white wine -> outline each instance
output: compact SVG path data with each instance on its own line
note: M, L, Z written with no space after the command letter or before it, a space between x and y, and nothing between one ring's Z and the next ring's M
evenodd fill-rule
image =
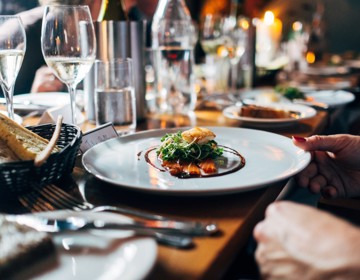
M0 79L1 81L7 89L11 88L14 85L23 60L24 55L24 51L22 50L11 49L9 50L0 50Z
M51 56L45 58L47 64L54 70L56 75L60 80L66 84L77 84L82 81L86 74L88 73L92 66L95 58L79 58L67 57L55 56Z

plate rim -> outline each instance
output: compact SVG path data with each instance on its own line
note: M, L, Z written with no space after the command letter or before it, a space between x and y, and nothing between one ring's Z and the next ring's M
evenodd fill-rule
M123 138L121 139L134 137L140 140L144 135L149 137L153 134L162 134L154 136L159 138L166 133L171 133L188 129L190 127L177 127L179 128L159 129L153 129L139 132L129 135L110 139L96 145L84 153L82 157L82 163L86 171L88 172L98 179L114 186L130 190L146 193L165 195L202 196L220 195L227 194L238 193L267 187L267 185L275 183L288 178L303 170L307 166L311 159L310 153L297 148L302 154L305 160L301 167L287 175L256 184L238 187L226 187L214 189L201 189L193 190L185 189L181 190L177 189L172 189L150 188L138 186L121 184L120 182L117 182L112 179L97 173L91 169L93 165L89 162L86 162L90 154L96 152L96 149L101 149L101 146L107 145L112 141L119 141L118 139ZM244 133L248 132L275 136L286 141L292 141L287 137L279 134L261 130L247 128L212 126L203 126L213 130L219 129L234 130L242 130ZM202 178L205 180L210 178Z
M152 252L147 250L146 259L147 257L147 262L146 266L142 266L143 270L141 272L137 266L134 268L137 269L139 279L142 279L148 275L151 271L155 265L158 254L158 246L156 242L153 238L149 237L137 237L134 239L127 240L122 244L115 250L124 250L124 246L130 246L133 244L144 246L144 243L147 247L147 249L152 248ZM76 211L62 210L58 210L50 212L42 212L30 214L26 214L26 215L43 217L60 218L75 216L93 219L101 219L105 217L109 220L132 220L132 219L124 215L107 212ZM36 279L46 279L50 276L49 273L54 272L58 269L66 269L66 267L59 266L51 270L40 271L35 275L34 275ZM122 275L122 279L129 280L131 279L128 270L126 274ZM77 257L85 257L89 255L86 252L81 255ZM109 237L105 235L104 238L116 239L116 237ZM61 234L60 232L56 238L61 238ZM80 234L87 234L91 235L93 234L84 232ZM140 251L138 256L144 255ZM64 239L68 238L66 232L65 235ZM131 236L131 230L129 230L130 234ZM126 236L122 237L126 239ZM61 257L59 253L59 258Z

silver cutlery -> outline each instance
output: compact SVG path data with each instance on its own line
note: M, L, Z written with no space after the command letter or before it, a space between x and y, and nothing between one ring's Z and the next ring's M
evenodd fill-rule
M45 211L52 211L60 209L70 209L76 211L82 211L86 210L94 212L100 212L107 211L134 216L143 219L138 223L149 223L165 228L169 231L174 231L193 236L208 236L214 234L219 230L216 224L211 222L208 223L196 221L191 221L177 220L159 215L153 214L143 211L135 209L108 205L104 205L96 206L88 202L80 200L72 196L61 189L54 185L49 185L42 188L37 188L35 193L33 192L19 197L19 201L27 208L34 212Z
M110 223L99 220L88 220L82 217L69 217L65 219L54 219L31 215L7 215L6 218L9 221L15 222L35 229L36 230L51 233L71 232L76 231L99 230L130 230L138 235L152 237L156 239L159 243L180 248L187 248L193 245L192 239L187 236L169 234L156 231L152 229L159 229L156 225L150 226L138 223L132 223L128 222L120 223L118 222L114 223Z
M322 102L312 101L300 99L295 99L291 101L293 102L292 103L301 105L305 105L315 108L313 109L322 110L328 110L329 108L330 107L326 104Z

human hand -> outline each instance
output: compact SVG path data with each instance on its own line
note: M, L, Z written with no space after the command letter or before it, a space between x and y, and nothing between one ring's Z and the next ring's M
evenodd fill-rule
M327 213L311 207L289 202L282 201L274 203L267 208L265 220L259 223L254 230L254 236L258 244L255 254L259 269L263 279L284 279L288 280L297 279L317 280L346 279L359 279L360 271L360 230L349 223Z
M50 68L46 66L43 66L37 70L35 76L32 86L31 91L32 93L41 92L51 92L62 91L64 86L64 84L58 79L55 76Z
M293 143L300 148L312 152L312 161L306 168L295 177L299 186L309 188L312 192L317 193L321 192L324 197L352 197L360 194L360 137L346 134L337 134L339 135L321 136L313 136L306 138L293 136Z

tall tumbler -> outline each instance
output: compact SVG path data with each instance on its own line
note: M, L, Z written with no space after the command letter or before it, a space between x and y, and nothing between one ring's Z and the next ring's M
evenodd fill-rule
M145 118L146 114L145 95L146 86L145 85L145 58L146 21L102 21L100 22L94 22L95 31L97 42L97 59L104 61L108 61L119 58L132 58L134 74L134 84L136 99L137 120L141 120ZM95 105L94 101L95 85L95 71L93 67L84 80L85 108L88 121L95 121Z
M97 60L95 64L95 99L96 125L98 126L110 122L117 126L119 131L124 134L135 132L136 124L136 99L134 91L134 85L133 64L131 58L125 59L115 59L108 61Z

